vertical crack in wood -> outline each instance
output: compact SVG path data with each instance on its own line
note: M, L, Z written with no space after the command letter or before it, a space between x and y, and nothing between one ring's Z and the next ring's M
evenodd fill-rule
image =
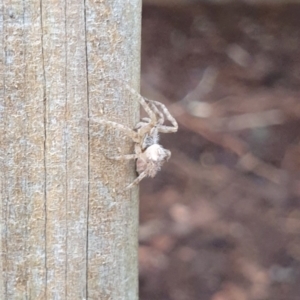
M1 45L2 63L2 69L3 79L2 84L3 95L2 99L3 103L3 123L2 141L1 164L1 171L2 175L1 182L1 224L3 235L1 238L1 256L2 278L1 289L3 289L4 295L7 299L8 288L7 284L8 284L6 271L7 271L6 264L7 266L7 255L6 255L8 247L7 242L7 208L8 202L6 192L7 194L7 188L6 155L7 155L5 147L6 143L6 128L7 124L6 111L6 105L5 101L6 93L6 85L5 66L6 62L5 41L5 37L4 8L4 4L2 3L1 15L2 33Z
M43 20L43 13L42 0L40 0L40 18L41 38L40 36L41 42L41 51L42 61L43 93L43 104L44 126L44 145L43 149L44 153L43 152L44 175L44 214L45 218L44 225L44 237L45 245L44 243L45 255L45 288L44 293L45 300L47 300L47 285L48 281L47 258L47 204L47 162L46 164L47 156L47 105L46 84L45 63L44 48L43 37L44 39Z
M28 256L28 240L29 236L28 232L29 214L29 210L28 208L30 199L28 196L28 186L29 180L27 152L28 154L28 143L29 129L28 131L29 123L29 118L25 109L25 130L24 134L25 138L25 145L24 150L25 154L24 163L25 166L24 171L25 172L24 179L25 182L24 187L25 213L26 217L25 226L24 257L25 260L24 265L24 273L26 282L25 293L25 299L27 300L29 293L28 288L29 270L29 266L27 258ZM23 11L22 15L23 27L23 34L22 38L23 46L23 64L26 65L26 61L27 49L26 45L25 18L25 10L26 6L25 4L25 0L23 0ZM24 75L24 81L25 97L24 101L27 102L27 97L28 77L26 68L25 66Z
M88 299L88 266L89 250L88 246L89 242L88 236L89 238L88 230L89 232L89 212L90 190L90 117L89 96L89 81L88 60L87 39L87 30L86 25L87 27L86 14L86 0L84 0L84 28L85 50L85 55L86 63L85 67L86 71L86 83L87 91L86 89L87 97L87 122L88 144L88 163L87 161L88 167L88 178L87 197L87 201L86 205L87 209L86 222L86 299Z
M66 100L65 107L65 123L64 127L65 127L64 133L65 147L65 168L66 172L65 183L65 208L66 212L65 217L66 235L65 240L65 294L65 299L69 298L68 297L68 256L67 258L68 252L68 233L69 235L68 228L68 179L69 181L68 172L68 136L67 138L68 132L68 120L67 116L68 104L68 76L67 72L68 60L67 41L68 43L67 26L67 0L65 0L64 12L65 22L64 21L65 29L65 39L64 43L65 49L65 102Z

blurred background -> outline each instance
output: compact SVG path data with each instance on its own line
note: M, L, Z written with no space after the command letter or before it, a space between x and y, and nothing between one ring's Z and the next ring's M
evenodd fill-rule
M140 300L300 300L300 47L300 4L283 1L222 1L146 0L143 6L142 57L142 95L165 103L180 125L178 133L161 135L161 143L172 152L172 158L155 178L142 180L141 189L139 246L140 284Z

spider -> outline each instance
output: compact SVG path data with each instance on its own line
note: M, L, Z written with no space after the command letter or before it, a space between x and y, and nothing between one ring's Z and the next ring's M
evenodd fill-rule
M115 160L132 159L136 159L136 169L138 176L133 182L126 187L127 190L138 184L143 179L148 176L153 178L161 168L164 163L171 157L171 153L169 150L165 149L159 144L159 133L167 133L176 132L178 129L178 125L176 121L165 106L165 105L157 101L147 99L143 97L130 87L126 85L126 88L132 93L136 95L138 100L144 109L148 116L149 117L142 118L136 125L133 130L121 124L103 119L97 120L97 122L113 127L123 132L131 138L135 144L134 148L135 152L134 154L130 154L117 156L110 158ZM171 124L171 126L164 125L165 117Z

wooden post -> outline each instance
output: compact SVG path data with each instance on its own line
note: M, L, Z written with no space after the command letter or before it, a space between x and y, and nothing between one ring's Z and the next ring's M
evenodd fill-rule
M104 118L132 127L139 118L139 105L121 83L126 82L137 90L139 85L140 57L141 1L137 0L60 0L56 1L48 0L2 0L0 8L0 200L0 223L1 227L0 254L0 298L9 300L20 299L102 299L137 300L137 237L138 215L137 188L127 192L124 187L134 180L134 163L107 160L108 155L127 153L133 150L131 141L115 130L93 122L94 118Z

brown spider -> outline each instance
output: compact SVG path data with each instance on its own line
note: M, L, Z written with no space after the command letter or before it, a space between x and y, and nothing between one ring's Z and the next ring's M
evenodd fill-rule
M171 157L171 153L169 150L165 149L158 143L159 139L159 133L167 133L176 132L178 129L178 125L176 121L165 106L162 103L144 98L129 86L125 87L136 95L140 103L148 115L148 117L142 119L138 122L133 130L121 124L103 119L97 120L97 122L113 127L122 131L132 139L135 144L135 154L122 155L111 158L116 160L131 159L136 159L136 170L139 175L126 189L129 189L140 182L145 176L154 177L161 168L164 163ZM165 118L171 122L172 126L164 125Z

